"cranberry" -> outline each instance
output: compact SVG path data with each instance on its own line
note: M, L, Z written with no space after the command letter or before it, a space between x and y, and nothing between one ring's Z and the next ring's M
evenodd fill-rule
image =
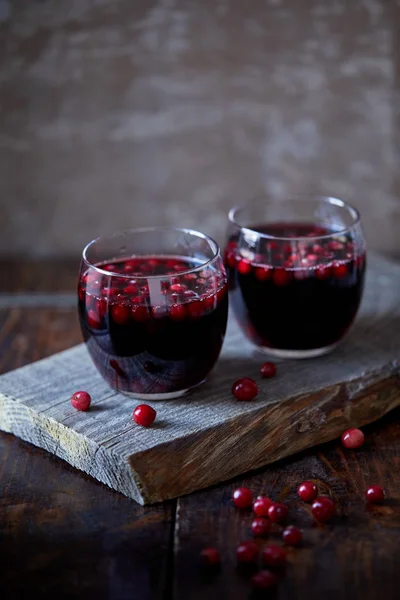
M284 286L290 283L291 279L291 273L287 270L283 268L277 268L274 270L273 277L273 282L278 286Z
M169 312L170 318L174 321L181 321L185 319L187 314L186 307L184 304L175 304L170 307Z
M305 502L309 502L313 501L316 497L318 492L317 486L313 482L309 481L305 481L298 486L297 492L298 496Z
M187 286L184 284L179 283L175 283L169 287L170 291L177 293L182 293L186 291L187 290Z
M333 267L333 270L334 276L340 279L346 277L347 273L347 267L345 264L341 263L335 263Z
M335 251L339 251L343 249L343 244L340 242L336 240L333 240L328 243L328 248Z
M136 285L129 284L123 289L123 293L129 296L136 295L138 291L138 289Z
M87 314L87 316L88 326L93 329L95 329L100 328L101 324L100 318L96 310L90 309Z
M283 532L282 537L285 544L289 546L297 546L301 543L302 539L302 533L300 529L294 526L288 526Z
M261 496L257 497L253 504L253 511L257 516L266 517L268 516L268 511L270 507L273 503L268 497L264 496Z
M285 549L278 545L274 544L268 544L262 551L261 557L263 564L269 566L274 567L283 565L286 561L287 554Z
M256 383L253 379L245 377L235 381L232 387L232 393L238 400L243 401L248 401L252 400L257 396L258 392L258 387Z
M369 487L366 491L365 496L368 503L375 504L383 503L385 495L384 491L381 487L377 485L374 485Z
M91 398L90 394L85 391L77 391L72 395L71 399L71 403L74 408L80 411L86 411L89 409L91 402Z
M111 310L111 314L113 319L117 324L122 325L127 323L130 317L131 310L129 306L121 304L117 304L112 306Z
M265 281L271 278L272 273L272 269L269 267L264 266L262 267L257 267L255 270L255 274L256 278L260 281Z
M247 564L256 562L258 557L259 552L258 547L256 543L252 541L243 542L237 547L236 552L237 561L242 564Z
M306 259L309 265L310 264L315 264L317 262L318 258L315 254L310 254L312 253L308 254Z
M262 517L256 517L252 522L251 526L254 536L262 536L260 537L266 536L270 533L271 527L271 522L268 520Z
M252 505L253 499L253 495L250 489L243 487L235 489L232 496L233 502L236 507L241 508L248 508Z
M315 519L320 522L325 522L329 520L334 515L335 511L335 507L333 501L329 497L325 496L318 496L314 501L312 505L312 513Z
M107 264L101 267L103 271L104 270L110 272L117 272L118 268L116 265L112 264Z
M260 371L263 378L270 378L275 376L276 372L276 367L274 363L270 362L265 362L261 367Z
M355 449L361 447L364 443L364 436L363 432L359 429L355 428L351 428L342 433L341 439L343 446L350 449Z
M220 562L220 554L218 550L216 548L212 547L207 547L202 550L200 554L201 560L204 565L209 566L218 565Z
M277 585L278 579L276 575L270 571L266 570L262 570L255 574L251 579L251 583L254 589L263 590L268 589Z
M323 280L328 279L331 275L331 273L332 269L330 265L320 265L315 271L316 275L318 279Z
M224 259L225 264L230 268L234 269L236 265L236 257L235 252L231 251L227 251L229 252L226 252Z
M148 319L149 315L149 312L147 307L142 305L134 304L131 309L131 314L134 320L138 322L142 322Z
M237 269L240 274L245 275L249 274L252 270L252 266L250 262L245 259L241 259L238 263Z
M155 419L157 414L155 410L150 406L146 404L142 404L137 406L133 412L132 418L137 424L142 426L147 427L151 426Z
M283 521L287 518L288 514L288 508L285 504L281 503L273 503L268 510L268 516L270 520L276 523L279 523Z
M200 318L204 313L204 308L201 300L195 300L191 301L188 305L188 312L191 318L196 319Z

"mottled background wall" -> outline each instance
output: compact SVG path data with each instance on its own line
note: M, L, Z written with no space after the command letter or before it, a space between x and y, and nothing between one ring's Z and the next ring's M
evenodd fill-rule
M19 0L0 0L0 200L1 220L0 255L75 256L89 239L120 227L159 224L194 226L223 240L228 206L263 190L278 196L295 191L321 192L343 197L361 209L370 246L400 256L400 2L396 0Z

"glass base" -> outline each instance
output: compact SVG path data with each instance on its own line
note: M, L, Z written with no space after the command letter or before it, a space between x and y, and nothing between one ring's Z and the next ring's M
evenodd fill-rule
M204 383L207 380L205 379L194 386L186 389L172 392L164 393L156 393L142 394L128 391L116 390L117 392L134 399L138 400L149 401L147 400L155 401L159 400L159 401L172 399L179 398L189 393Z
M188 389L168 393L144 394L139 394L132 392L118 390L118 392L126 396L139 400L167 400L171 399L178 398L188 393L191 390Z
M279 349L271 348L263 346L258 346L258 350L273 357L287 359L306 359L318 357L329 353L336 348L338 342L333 344L325 347L313 349L305 350L293 350Z

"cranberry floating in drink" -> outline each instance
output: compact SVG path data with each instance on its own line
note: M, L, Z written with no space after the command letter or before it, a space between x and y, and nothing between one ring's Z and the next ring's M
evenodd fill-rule
M305 358L322 355L332 350L348 331L358 311L363 291L366 260L366 246L358 211L337 198L326 197L298 198L274 202L263 199L257 199L245 206L232 209L229 214L228 239L224 254L224 260L228 273L231 307L244 334L257 346L274 356L293 358Z
M145 399L159 399L177 397L204 382L219 357L226 330L228 306L227 280L218 245L213 240L198 232L181 229L141 229L118 233L108 238L99 238L90 243L83 251L78 287L78 303L81 328L88 350L98 370L111 387L123 393Z

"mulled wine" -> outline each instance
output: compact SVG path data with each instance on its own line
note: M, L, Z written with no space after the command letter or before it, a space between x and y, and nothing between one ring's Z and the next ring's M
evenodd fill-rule
M78 301L81 329L89 352L97 368L109 385L117 390L137 397L156 398L175 397L205 381L220 353L226 330L228 308L227 277L220 257L210 261L186 256L149 254L120 257L90 265L83 263L78 285Z
M332 348L348 331L358 311L363 291L366 262L365 244L354 238L352 231L335 230L324 225L300 222L277 222L264 224L251 224L242 229L238 229L230 235L224 254L224 261L228 272L231 307L245 335L255 344L279 356L305 357L321 354Z

